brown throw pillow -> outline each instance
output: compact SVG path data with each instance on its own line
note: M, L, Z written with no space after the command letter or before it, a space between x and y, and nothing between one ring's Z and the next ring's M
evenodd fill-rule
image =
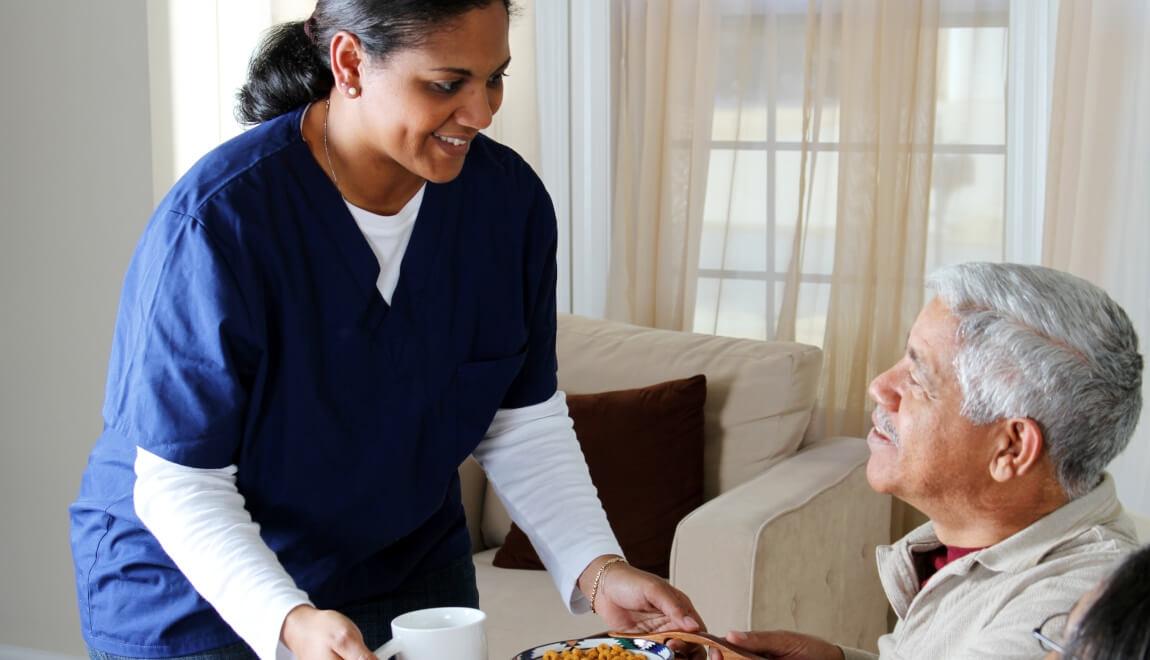
M670 381L638 389L568 396L567 404L591 476L611 526L630 564L667 578L669 570L669 557L677 522L703 503L703 410L706 397L706 376L699 375L686 379ZM540 569L544 568L526 535L514 523L493 560L495 566L505 568Z

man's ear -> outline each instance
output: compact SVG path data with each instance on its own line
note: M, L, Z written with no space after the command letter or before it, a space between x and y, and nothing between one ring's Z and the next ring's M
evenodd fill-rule
M1043 455L1045 444L1043 433L1037 422L1029 418L1009 418L999 422L994 432L994 453L991 460L990 471L992 478L1001 483L1024 475L1036 468Z

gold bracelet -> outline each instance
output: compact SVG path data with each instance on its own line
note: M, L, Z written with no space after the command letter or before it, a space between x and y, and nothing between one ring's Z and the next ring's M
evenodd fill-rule
M605 561L598 570L594 579L590 600L590 608L592 613L596 613L595 602L601 579L608 568L613 564L627 561L622 557L616 556Z

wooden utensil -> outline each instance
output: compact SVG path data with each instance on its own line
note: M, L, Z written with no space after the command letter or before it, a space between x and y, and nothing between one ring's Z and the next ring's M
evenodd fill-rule
M620 638L645 639L664 644L669 639L676 639L688 643L714 647L720 650L724 660L768 660L767 658L732 644L723 638L704 632L695 633L679 631L663 631L650 633L636 633L608 632L607 636Z

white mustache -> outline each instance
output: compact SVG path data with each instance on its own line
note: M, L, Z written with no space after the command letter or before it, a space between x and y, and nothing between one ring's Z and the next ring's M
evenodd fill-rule
M898 435L888 414L881 408L876 408L873 420L876 427L882 434L886 436L896 445L900 444Z

